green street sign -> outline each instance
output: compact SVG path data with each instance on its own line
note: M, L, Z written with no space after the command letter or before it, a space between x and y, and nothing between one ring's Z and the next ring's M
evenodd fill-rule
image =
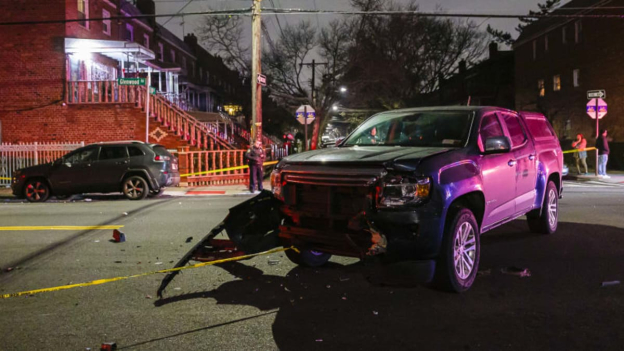
M156 88L154 87L150 87L150 94L155 95L156 93Z
M141 85L142 86L146 85L146 79L144 78L118 78L118 84L121 85L130 85L137 86Z

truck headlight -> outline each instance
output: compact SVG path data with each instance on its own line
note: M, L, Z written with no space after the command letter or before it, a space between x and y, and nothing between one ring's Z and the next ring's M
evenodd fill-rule
M431 182L429 177L399 177L386 178L381 185L381 193L379 196L379 203L380 207L398 207L408 205L418 205L426 201L430 197Z
M276 169L272 171L270 178L271 188L273 193L275 197L281 200L282 198L282 188L281 175L281 171L278 169Z

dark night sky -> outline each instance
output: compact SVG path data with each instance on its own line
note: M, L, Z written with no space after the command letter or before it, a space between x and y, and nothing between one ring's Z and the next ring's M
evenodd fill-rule
M434 1L419 1L420 7L423 11L433 11L439 8L451 12L525 14L532 9L537 9L537 4L545 0L438 0ZM349 0L262 0L262 7L273 7L272 1L277 8L298 8L332 10L350 10ZM217 9L226 9L245 8L250 6L251 0L194 0L183 12L192 12L205 10L210 8ZM331 20L340 17L331 15L284 15L279 18L282 24L305 20L309 20L318 25L322 26ZM481 26L484 31L488 23L499 29L507 30L516 36L515 27L519 21L507 19L482 19L478 18L473 21ZM161 14L177 12L186 4L188 0L155 0L157 13ZM182 37L181 18L174 18L167 24L167 28ZM186 18L185 30L186 34L194 30L201 21L200 16ZM263 17L273 34L277 27L275 16ZM167 19L160 19L158 23L162 23ZM407 0L394 0L399 3Z

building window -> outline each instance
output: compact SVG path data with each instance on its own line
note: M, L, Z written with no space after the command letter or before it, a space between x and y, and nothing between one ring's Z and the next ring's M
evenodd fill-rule
M538 80L538 88L540 98L545 96L545 83L543 79L539 79L541 80Z
M144 46L149 49L150 47L150 39L148 34L144 34Z
M125 33L124 40L132 42L133 40L134 42L134 32L133 27L132 25L127 23L126 25L126 29Z
M547 33L544 37L544 47L545 51L548 51L549 49L549 44L548 37Z
M575 39L575 43L579 43L581 39L582 25L581 21L579 20L574 23L574 27L575 33L574 31Z
M102 23L103 33L109 36L111 35L111 26L110 13L106 10L103 9L102 12L102 19L103 17Z
M83 26L87 28L89 28L89 0L77 0L77 5L78 19L83 21L79 21L78 23Z
M182 68L185 70L187 70L187 60L185 56L183 56L182 59Z
M209 71L206 71L206 83L209 84L210 84L210 75Z
M172 49L170 50L170 54L171 62L173 63L177 62L176 61L175 51Z
M191 63L192 67L191 76L195 76L196 69L196 65L194 61Z
M535 40L532 43L533 55L533 60L536 60L537 54L537 43Z
M561 79L560 75L556 75L554 76L553 77L553 91L560 91L561 89Z
M562 29L562 43L565 44L567 43L567 35L566 28L565 25Z
M201 67L199 67L199 81L202 82L203 80L203 68Z
M158 42L159 54L159 60L162 62L164 62L164 47L163 43Z
M579 78L580 74L580 70L578 69L574 69L573 72L573 86L575 87L579 87L580 85Z

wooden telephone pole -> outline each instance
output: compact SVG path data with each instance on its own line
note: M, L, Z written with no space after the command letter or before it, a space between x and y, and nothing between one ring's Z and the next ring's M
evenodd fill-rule
M252 11L252 71L250 84L252 88L252 121L250 145L254 143L258 140L262 140L262 87L258 81L258 77L261 73L261 14L261 0L253 0Z

